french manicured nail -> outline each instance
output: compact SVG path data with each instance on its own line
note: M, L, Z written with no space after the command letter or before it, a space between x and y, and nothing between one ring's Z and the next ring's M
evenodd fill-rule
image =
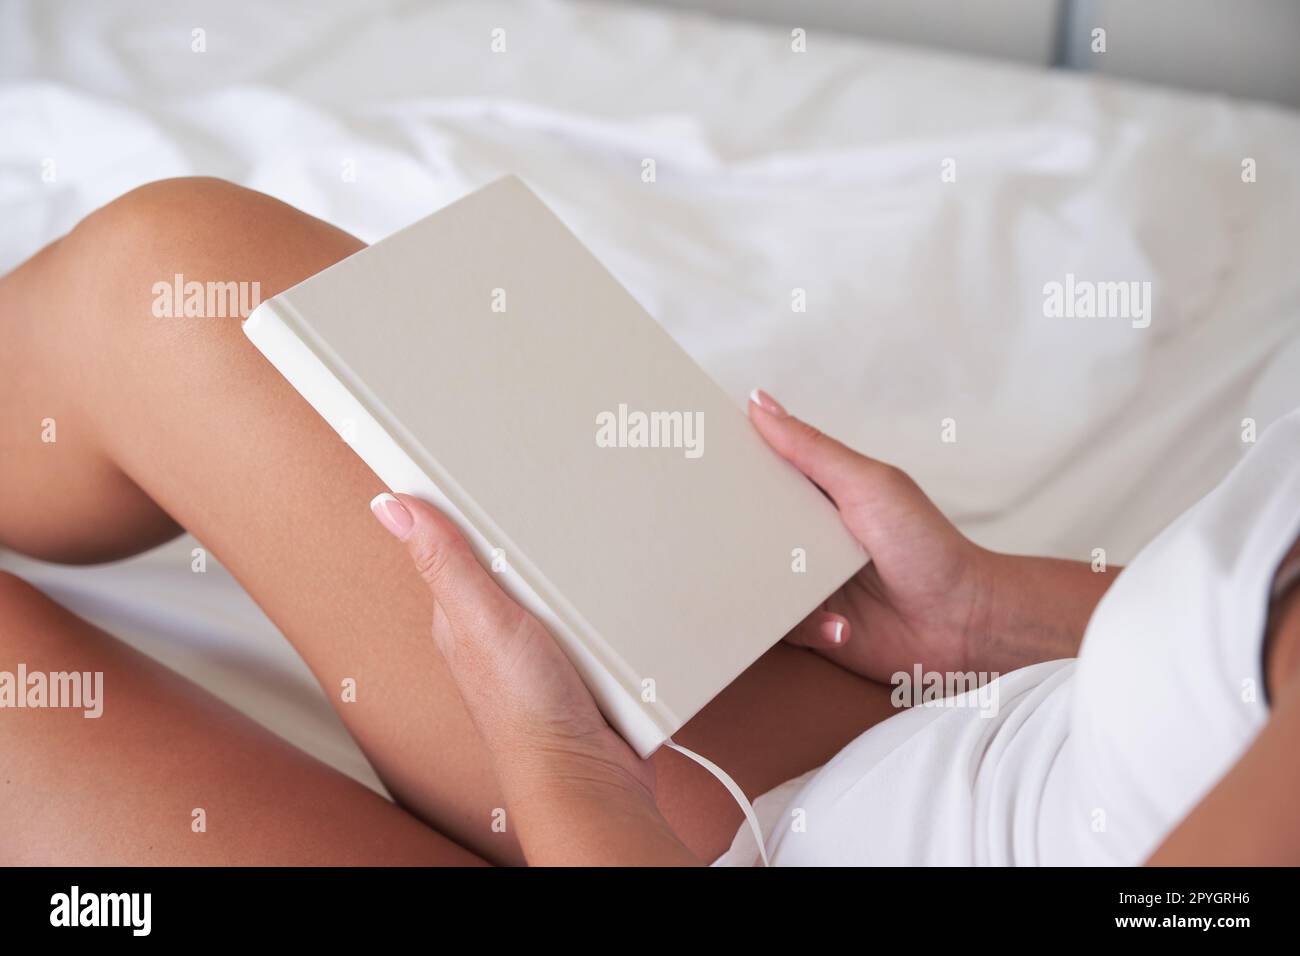
M829 620L822 623L820 628L823 636L829 644L838 645L844 643L844 622L837 620Z
M404 540L409 535L414 523L413 517L408 509L392 494L386 492L378 495L370 502L370 507L377 520L392 534L400 540Z
M778 417L786 417L788 414L782 405L761 389L755 387L750 395L750 401L767 412Z

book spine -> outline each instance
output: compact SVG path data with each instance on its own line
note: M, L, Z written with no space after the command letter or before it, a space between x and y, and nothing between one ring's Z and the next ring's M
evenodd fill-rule
M662 701L642 701L639 679L572 607L545 585L545 579L510 549L508 540L441 469L432 455L410 436L301 319L284 293L260 304L244 323L244 334L392 491L410 494L432 503L456 523L484 565L491 568L506 591L545 625L569 656L607 719L643 758L654 752L682 724Z

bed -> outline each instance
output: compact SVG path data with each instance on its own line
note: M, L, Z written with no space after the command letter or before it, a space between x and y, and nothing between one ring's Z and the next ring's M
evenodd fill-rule
M907 468L966 532L989 547L1120 563L1227 472L1272 419L1300 403L1300 272L1295 261L1300 213L1300 117L1286 109L811 33L804 53L792 49L790 31L618 4L480 1L426 6L405 3L278 5L8 4L0 12L0 268L9 269L97 206L144 181L206 173L258 188L373 241L507 171L525 178L739 404L754 384L859 449ZM378 790L381 786L295 652L213 559L203 574L192 571L193 539L185 538L123 563L93 568L55 568L0 551L0 567L21 574L79 613L199 683L292 742ZM1045 311L1045 287L1067 278L1152 284L1149 326L1124 316L1059 318Z

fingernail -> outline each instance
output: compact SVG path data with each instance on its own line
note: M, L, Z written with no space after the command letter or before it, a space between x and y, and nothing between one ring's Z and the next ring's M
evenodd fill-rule
M769 413L778 417L786 417L788 414L782 405L761 389L755 387L750 395L750 401Z
M826 640L831 644L838 645L843 643L844 622L836 620L834 621L826 621L821 626L821 631Z
M370 502L370 507L377 520L392 534L400 540L404 540L409 534L413 526L414 520L409 510L396 498L391 494L386 492L378 495Z

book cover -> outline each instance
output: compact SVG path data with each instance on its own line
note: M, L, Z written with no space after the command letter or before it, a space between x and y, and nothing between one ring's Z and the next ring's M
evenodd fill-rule
M263 302L244 323L247 336L391 490L427 499L452 517L505 589L540 619L569 655L609 721L643 757L649 754L868 560L821 491L767 447L748 421L740 402L723 392L519 179L507 176Z

